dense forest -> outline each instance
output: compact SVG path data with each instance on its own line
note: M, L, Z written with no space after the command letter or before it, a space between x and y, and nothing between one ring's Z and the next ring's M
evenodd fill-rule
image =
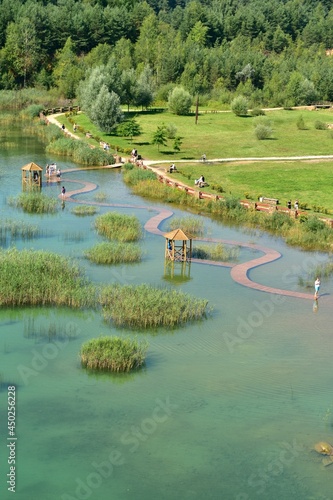
M246 96L252 106L287 106L311 103L315 101L333 101L333 57L329 51L333 46L333 7L330 0L78 0L0 0L0 90L30 87L53 90L69 100L80 96L80 92L87 92L94 82L103 80L103 85L118 95L122 104L142 106L165 102L170 91L178 84L193 96L200 95L200 100L211 105L228 103L237 95Z

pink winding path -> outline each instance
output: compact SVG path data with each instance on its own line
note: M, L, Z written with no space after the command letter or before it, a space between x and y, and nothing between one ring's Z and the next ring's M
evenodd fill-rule
M303 299L314 300L313 294L305 293L265 286L250 279L248 275L249 271L254 268L274 261L280 258L281 254L277 251L270 248L242 242L219 239L197 239L201 241L219 242L254 249L263 252L262 256L240 264L232 264L225 262L218 262L209 260L195 259L191 261L197 263L231 268L231 276L234 281L244 286L263 292ZM66 179L66 182L78 183L85 186L78 189L74 189L66 193L65 200L72 202L84 204L90 204L102 206L114 206L147 210L147 206L137 206L129 204L123 204L107 203L90 201L88 202L75 199L73 197L79 194L90 192L96 189L97 185L91 182ZM173 212L167 209L153 208L158 213L149 219L144 226L145 230L151 233L161 236L164 234L159 228L161 222L172 216ZM63 174L83 169L77 168L64 170ZM121 166L120 164L106 167L97 167L99 168L116 168ZM96 166L89 169L97 169ZM88 170L88 167L83 170Z

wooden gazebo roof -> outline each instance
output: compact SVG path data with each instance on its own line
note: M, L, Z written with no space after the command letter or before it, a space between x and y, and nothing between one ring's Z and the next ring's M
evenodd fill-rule
M43 168L36 164L37 163L31 162L22 167L22 170L25 171L43 171Z
M189 241L193 239L193 236L185 233L182 229L178 228L168 233L164 234L164 237L168 239L168 240L179 241Z

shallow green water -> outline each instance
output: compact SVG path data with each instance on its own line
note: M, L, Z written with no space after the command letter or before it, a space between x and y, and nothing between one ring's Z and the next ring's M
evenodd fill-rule
M171 331L137 333L149 340L146 368L138 373L122 376L92 375L81 369L78 354L81 344L89 338L103 334L133 335L127 330L118 331L105 324L96 312L30 308L15 310L0 310L0 372L1 376L0 409L1 427L0 498L13 498L6 485L8 471L7 386L15 385L17 395L16 498L24 500L89 499L113 500L194 499L331 499L333 466L325 468L312 448L317 441L332 441L333 409L331 358L333 344L332 329L331 281L323 284L318 313L314 315L311 301L272 296L242 287L232 281L229 269L192 263L182 279L180 266L175 266L173 281L164 266L164 239L146 232L142 245L145 253L143 262L137 265L110 267L90 265L82 256L83 251L100 239L93 230L93 217L76 217L71 212L73 204L69 203L54 216L27 216L7 205L6 197L21 191L21 166L33 160L43 166L55 159L46 157L37 140L12 131L9 147L0 147L0 216L33 222L46 231L43 237L28 242L16 241L16 246L55 251L78 258L90 279L97 282L150 283L160 286L175 286L195 296L208 299L213 311L207 320ZM277 262L250 271L250 278L267 285L296 290L298 274L321 256L289 249L278 239L229 228L205 218L207 236L265 245L279 250L283 256ZM78 196L80 200L94 201L98 191L106 194L106 203L131 204L137 208L115 208L125 213L138 215L143 225L155 213L154 208L159 206L133 196L123 183L120 171L91 171L66 174L60 186L45 186L44 191L57 196L63 183L69 191L72 187L68 179L94 182L99 186L94 192ZM240 262L258 255L252 250L240 250ZM63 171L75 165L56 158ZM169 230L167 220L160 229ZM100 213L111 208L100 207ZM175 215L185 215L176 209Z

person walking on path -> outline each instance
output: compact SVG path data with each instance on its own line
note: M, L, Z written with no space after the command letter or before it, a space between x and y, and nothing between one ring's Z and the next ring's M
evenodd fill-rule
M319 278L317 277L315 281L315 298L318 298L319 294L320 287L321 283Z
M66 192L66 190L64 186L63 185L61 192L62 198L64 199Z

